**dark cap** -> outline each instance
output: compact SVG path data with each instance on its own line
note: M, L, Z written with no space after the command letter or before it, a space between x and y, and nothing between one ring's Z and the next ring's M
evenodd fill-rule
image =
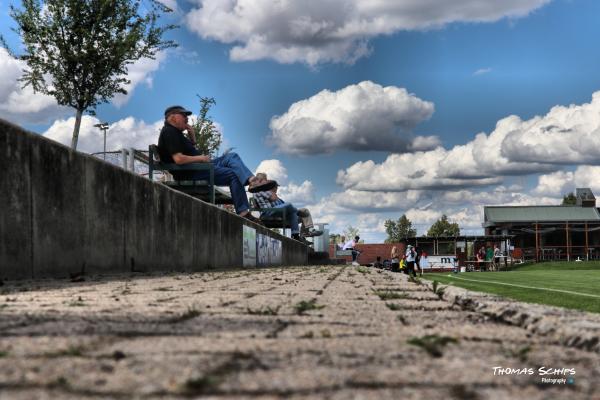
M165 110L164 115L166 119L170 114L176 113L179 113L190 116L193 113L181 106L175 105L177 106L171 106L166 109Z
M355 238L355 241L357 241L361 238L359 236L355 236L354 240Z

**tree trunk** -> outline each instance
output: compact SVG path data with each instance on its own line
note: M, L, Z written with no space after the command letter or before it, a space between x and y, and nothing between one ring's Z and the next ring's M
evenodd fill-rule
M77 108L75 124L74 126L72 139L71 148L76 151L77 146L79 133L81 122L83 110Z

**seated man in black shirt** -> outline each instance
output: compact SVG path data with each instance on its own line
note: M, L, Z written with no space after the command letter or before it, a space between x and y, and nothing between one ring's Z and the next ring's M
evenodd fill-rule
M210 156L200 154L194 146L193 128L188 124L187 119L191 112L180 106L170 106L165 111L165 122L159 136L158 149L162 162L179 164L198 163L212 163L214 167L214 180L216 185L229 186L236 211L239 215L255 222L259 221L249 213L249 205L244 186L253 184L257 180L236 153L231 152L211 160ZM178 180L199 180L208 179L209 171L172 171L174 178ZM182 133L185 129L188 133L187 137Z

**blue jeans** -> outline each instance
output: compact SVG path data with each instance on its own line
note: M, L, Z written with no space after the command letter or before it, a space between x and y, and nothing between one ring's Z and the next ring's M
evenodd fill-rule
M235 209L238 214L249 209L249 205L245 189L244 187L249 178L253 176L252 172L245 165L237 153L233 152L228 153L216 158L211 161L214 167L214 175L215 185L220 186L228 186L230 189ZM199 171L195 173L195 180L208 179L209 175L208 171Z
M298 210L290 203L285 203L280 205L275 206L274 208L278 208L285 209L286 221L289 221L290 223L292 234L299 234ZM277 211L274 210L270 211L265 211L262 215L269 216L273 216L276 214L283 214Z

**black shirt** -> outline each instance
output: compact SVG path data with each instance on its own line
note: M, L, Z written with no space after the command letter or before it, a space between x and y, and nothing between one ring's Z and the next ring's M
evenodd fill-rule
M172 155L179 153L190 156L197 155L201 155L188 138L184 136L183 132L167 122L166 122L161 130L158 142L158 150L161 161L165 163L174 163ZM193 172L179 172L173 171L173 175L176 180L183 180L192 179Z

